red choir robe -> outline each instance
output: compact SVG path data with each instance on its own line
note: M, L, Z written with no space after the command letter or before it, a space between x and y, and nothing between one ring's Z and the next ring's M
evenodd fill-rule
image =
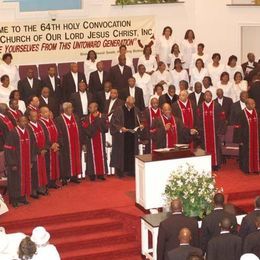
M46 166L49 179L49 180L54 181L59 179L60 175L59 155L58 151L56 152L51 149L50 148L47 154L46 152ZM51 119L47 120L41 117L39 121L41 123L45 133L45 135L48 139L48 140L50 147L55 143L58 143L58 130L53 120Z
M181 114L181 118L184 125L186 127L192 129L190 128L194 128L194 111L192 107L191 101L189 100L187 100L187 102L186 106L179 100L178 99L177 104L180 110Z
M106 117L101 114L96 118L92 115L87 115L82 124L83 128L84 142L87 146L86 174L90 175L103 176L108 172L107 161L105 149L105 134L108 130L108 123Z
M34 164L33 163L32 174L32 186L33 190L37 190L40 187L42 187L46 186L48 182L47 177L46 164L45 155L42 155L41 152L43 150L47 150L47 140L42 126L37 121L37 126L36 126L30 122L29 121L28 127L30 131L31 135L35 142L37 154L36 160Z
M18 125L17 124L17 122L19 118L20 117L24 114L19 110L14 110L10 108L9 108L7 112L7 115L9 119L10 119L14 126Z
M252 111L252 115L246 108L242 111L240 118L240 132L241 132L240 136L242 145L240 148L240 166L243 171L247 173L256 173L260 172L259 157L259 140L260 136L259 129L259 119L257 113L255 109Z
M32 190L31 183L31 165L35 159L35 153L33 140L30 137L29 131L26 128L24 132L18 127L15 127L8 135L4 146L6 162L8 174L8 193L11 201L18 201L21 197L30 195ZM17 171L12 169L13 165L17 167Z
M81 164L81 147L80 143L81 137L81 131L80 124L78 118L73 114L70 119L63 114L62 114L56 118L56 124L58 131L58 142L60 145L60 169L61 177L65 179L66 178L76 177L82 173Z
M38 116L40 112L39 108L37 108L29 104L26 109L25 113L23 114L28 117L29 117L30 113L30 111L34 111L37 112Z

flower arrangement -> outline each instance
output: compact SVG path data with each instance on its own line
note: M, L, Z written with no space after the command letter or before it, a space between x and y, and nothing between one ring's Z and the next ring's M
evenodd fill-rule
M202 218L207 215L212 211L213 207L212 201L215 194L218 191L215 185L215 176L208 175L203 172L199 172L191 165L187 164L186 166L180 167L175 171L173 171L165 188L165 194L167 205L174 199L178 198L182 200L184 213L185 215L189 216Z

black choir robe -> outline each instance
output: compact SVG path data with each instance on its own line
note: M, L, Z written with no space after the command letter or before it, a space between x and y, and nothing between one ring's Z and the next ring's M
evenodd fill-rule
M39 98L40 103L39 105L39 109L40 108L44 106L48 107L50 111L52 111L54 118L58 116L60 113L60 109L59 104L53 96L49 96L48 98L48 102L47 103L41 95Z
M186 260L190 253L195 253L202 257L203 256L202 251L200 248L197 248L190 245L180 245L179 247L168 252L168 259L171 260Z
M138 153L138 138L142 131L138 130L135 134L131 133L121 133L120 130L123 127L129 128L126 124L125 112L126 106L124 105L117 108L112 117L110 123L110 132L112 136L112 143L113 143L111 159L110 166L114 167L122 173L125 172L129 172L134 173L134 161L135 157ZM132 129L139 126L140 114L139 110L136 106L131 110L133 110L133 114L128 119L132 120L133 124L130 129Z
M230 121L229 119L230 125L239 125L240 121L241 111L242 113L242 108L240 102L240 100L232 104L230 114Z
M62 89L61 82L60 78L56 76L54 79L55 79L55 86L52 86L52 84L49 76L48 76L44 79L43 80L43 86L45 86L49 88L50 92L50 96L54 97L54 98L58 105L60 105L62 102Z
M259 114L260 112L260 81L255 81L252 85L248 92L249 97L255 100L256 105L256 109Z
M211 239L208 244L207 255L206 259L209 260L239 260L241 256L242 248L242 241L240 237L236 235L228 233L223 233L225 234L220 234L220 235Z
M100 81L99 74L97 70L95 71L90 73L88 85L90 93L91 92L95 97L98 92L103 90L104 88L104 81L105 83L108 79L108 73L107 71L103 71L103 79L101 83Z
M2 151L4 150L4 146L7 135L10 131L14 129L14 126L10 119L5 115L0 115L0 151Z
M111 104L111 99L109 99L105 102L104 113L104 114L108 114L108 112L110 113L109 114L113 113L117 108L122 106L124 105L124 101L118 98L117 98L112 106L111 110L109 111L107 110L109 110L110 102Z
M34 140L30 136L30 135L27 129L23 136L20 131L17 127L8 134L5 144L5 159L7 168L8 178L8 191L9 197L11 202L16 202L24 196L29 196L31 193L31 166L36 160L36 153ZM12 170L12 166L16 166L18 170ZM22 142L24 149L20 146Z
M198 105L196 99L195 92L191 92L193 93L190 93L188 97L190 101L194 104L196 108L198 107L203 103L204 99L204 93L202 92L201 91L199 99L198 101Z
M105 138L105 134L108 130L107 117L101 114L95 118L90 114L85 117L82 123L82 135L83 141L87 148L86 159L86 175L92 175L101 176L105 175L108 171L106 154L105 147L106 140Z
M258 230L248 235L245 239L243 247L243 254L250 253L252 253L259 257L260 257L260 229L258 229Z
M168 94L168 93L164 94L159 97L159 105L161 108L163 104L166 103L167 103L172 106L172 104L178 100L178 96L176 93L171 99Z
M225 118L225 122L228 123L229 123L230 118L231 108L233 104L233 102L232 98L226 97L224 95L223 99L222 106L221 105L223 112L224 110L225 116L224 114ZM219 104L218 101L217 97L214 101Z

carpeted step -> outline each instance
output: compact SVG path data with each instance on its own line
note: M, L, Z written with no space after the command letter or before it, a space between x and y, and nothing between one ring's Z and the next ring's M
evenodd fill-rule
M66 260L99 260L110 259L108 260L123 259L123 257L126 257L131 258L131 256L135 257L139 256L141 260L140 251L140 247L139 243L135 242L129 242L131 243L126 243L115 245L111 245L109 246L101 244L98 248L98 250L96 247L92 248L77 250L72 250L61 254L61 259Z
M258 196L260 195L260 189L257 189L253 190L248 190L240 192L234 192L228 193L228 201L232 201L247 199L251 199L251 204L255 203L254 202L254 199Z
M101 230L104 232L99 232L91 234L86 234L74 236L76 235L72 234L71 236L67 236L56 239L52 239L51 243L55 244L59 251L60 252L66 252L72 250L77 250L84 249L97 246L104 245L120 244L121 243L132 242L136 240L136 234L127 232L120 230L107 231Z

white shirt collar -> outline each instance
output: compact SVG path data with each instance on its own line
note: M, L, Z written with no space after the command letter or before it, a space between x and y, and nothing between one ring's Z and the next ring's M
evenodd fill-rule
M38 123L36 121L35 123L31 121L30 120L30 124L36 127L38 127Z
M180 243L180 246L187 246L191 244L188 243Z
M186 108L188 101L187 99L186 102L184 102L180 100L180 101Z
M184 213L181 212L173 212L172 215L180 215Z
M253 110L248 110L250 109L245 108L251 115L253 112Z
M214 211L217 210L223 210L223 207L216 207L215 206Z
M156 113L157 113L158 109L159 108L155 109L151 107L152 110Z
M221 231L220 234L226 234L230 233L230 231Z
M208 107L212 104L212 100L208 103L205 101L206 106Z
M46 103L48 104L48 98L47 98L43 96L41 96Z
M64 113L63 114L67 119L71 120L71 115L68 115Z
M240 100L240 104L242 111L245 107L246 109L246 107L245 103Z
M25 133L25 128L23 129L19 126L16 127L23 133Z
M110 92L105 92L105 97L107 101L110 97Z

